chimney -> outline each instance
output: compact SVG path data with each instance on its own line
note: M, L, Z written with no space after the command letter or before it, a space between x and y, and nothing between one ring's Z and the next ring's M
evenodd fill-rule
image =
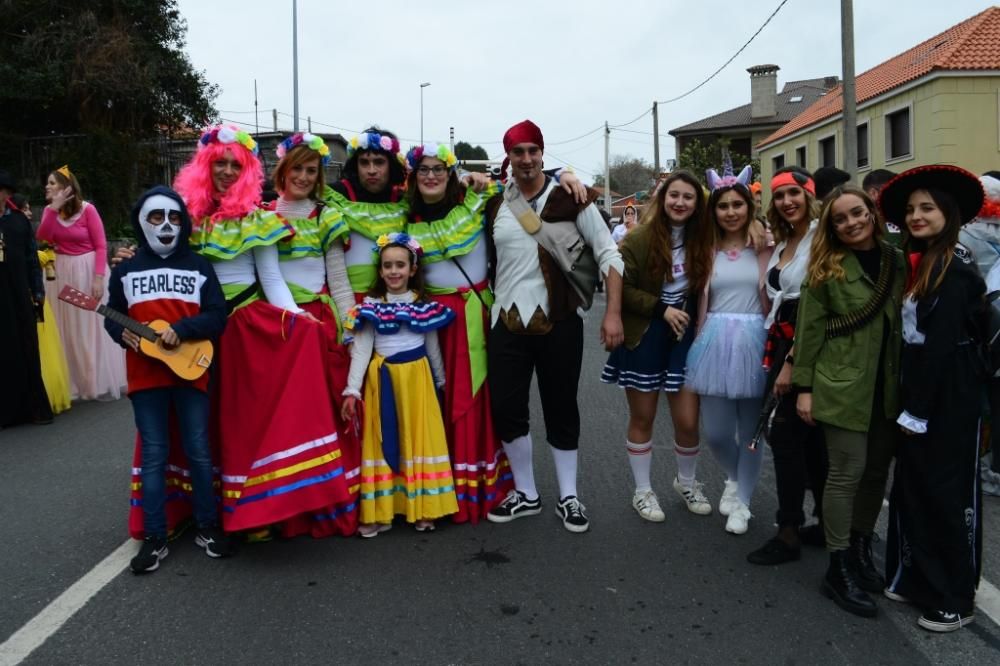
M777 72L780 68L776 65L769 64L755 66L748 68L751 80L751 119L766 118L773 118L776 114Z

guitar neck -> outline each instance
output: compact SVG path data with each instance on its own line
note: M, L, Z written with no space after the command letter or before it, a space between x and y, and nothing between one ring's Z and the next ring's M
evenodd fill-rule
M129 317L105 305L99 305L96 311L100 314L123 326L137 335L150 341L155 342L158 338L154 330L148 326L144 325Z

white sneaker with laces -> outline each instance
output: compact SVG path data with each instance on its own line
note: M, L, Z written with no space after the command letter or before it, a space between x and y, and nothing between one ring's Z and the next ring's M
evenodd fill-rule
M694 480L690 487L682 484L676 476L673 482L673 488L681 497L684 501L689 511L698 515L709 515L712 511L712 507L703 492L703 484Z
M723 492L719 501L718 508L720 515L725 516L729 516L732 511L736 508L736 505L739 501L737 496L738 490L738 481L726 480Z
M738 535L746 533L748 529L748 523L752 515L748 507L737 499L736 506L729 514L725 528L727 532Z
M634 494L632 501L632 506L641 517L646 520L652 522L663 522L665 519L665 515L658 502L658 498L652 490L646 491L639 491Z

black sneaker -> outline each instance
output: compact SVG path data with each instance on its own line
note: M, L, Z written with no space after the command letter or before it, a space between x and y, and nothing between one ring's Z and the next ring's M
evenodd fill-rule
M974 616L972 612L965 613L961 613L932 610L928 610L918 620L918 625L927 630L935 632L944 633L955 631L974 621Z
M512 489L501 503L488 512L487 518L490 522L499 523L506 523L522 517L536 515L541 512L541 506L540 497L533 500L528 500L523 492Z
M131 571L136 574L150 573L158 569L161 560L165 558L168 554L167 540L163 537L151 536L147 536L144 540L138 554L131 559L130 564Z
M561 518L564 526L567 530L576 533L581 533L586 532L589 528L589 521L586 515L584 505L580 502L576 496L567 496L558 502L556 510L557 515Z
M801 549L787 544L778 537L774 537L767 542L760 548L748 554L746 559L749 563L766 566L777 565L793 561L798 561L801 557Z
M195 544L205 550L206 555L212 558L222 558L231 556L233 552L232 540L223 531L216 527L205 527L203 528L198 528L195 540Z

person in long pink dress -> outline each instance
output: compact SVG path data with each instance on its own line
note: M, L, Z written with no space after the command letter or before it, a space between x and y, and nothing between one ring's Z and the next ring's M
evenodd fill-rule
M101 318L92 312L83 310L55 298L65 285L69 285L91 295L103 303L107 302L106 276L109 272L103 223L95 206L83 199L79 183L66 165L49 174L45 190L49 205L45 207L36 238L53 244L56 252L54 292L50 291L50 299L70 370L71 394L74 399L119 399L126 384L124 351L105 335Z

